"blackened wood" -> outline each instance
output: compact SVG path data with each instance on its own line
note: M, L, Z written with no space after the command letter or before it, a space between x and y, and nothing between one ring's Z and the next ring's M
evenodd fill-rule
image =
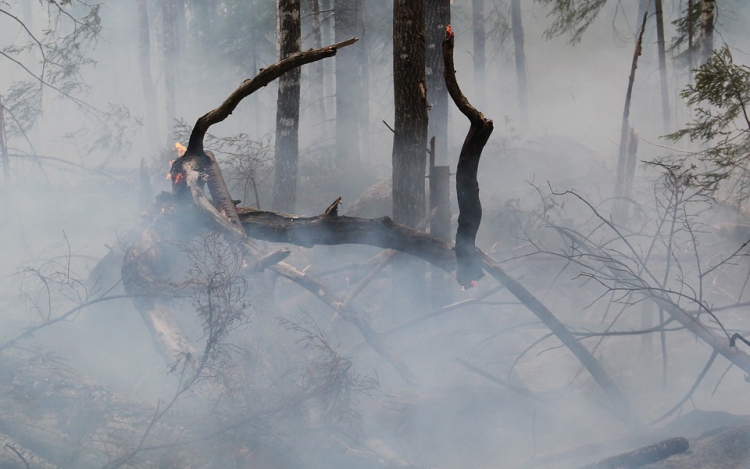
M356 42L358 38L352 38L333 45L317 49L312 49L293 54L287 58L261 70L254 78L245 80L220 106L204 115L198 119L192 131L185 156L203 155L203 140L206 133L211 126L224 120L234 111L241 100L278 78L288 71L300 66L329 57L335 56L338 50Z
M426 5L426 74L427 94L429 106L428 136L436 139L435 146L437 159L435 164L446 164L448 153L448 94L443 75L443 62L441 45L444 38L445 27L451 23L451 9L450 0L430 0Z
M393 68L395 112L393 149L392 153L393 181L393 219L398 223L414 227L425 216L425 179L427 140L427 102L425 78L425 0L394 0L393 47Z
M655 0L657 28L657 41L660 77L663 125L665 134L671 132L671 114L669 105L667 68L666 61L666 51L662 0Z
M162 142L157 142L158 116L157 97L156 88L152 80L150 55L151 53L150 24L148 14L148 4L147 0L137 0L138 29L139 31L138 42L138 49L139 65L141 80L141 84L146 105L146 119L147 133L150 145L156 145Z
M520 0L511 0L511 33L514 45L514 52L517 82L518 98L522 112L526 114L528 107L528 81L526 67L527 66L525 54L524 34L520 4Z
M689 442L684 438L678 437L661 441L655 444L608 458L598 462L598 463L585 466L581 469L624 469L638 468L645 465L663 460L673 455L683 453L689 449Z
M277 98L275 156L274 209L290 213L294 212L296 199L299 150L298 132L299 128L300 94L300 81L301 71L299 67L295 67L284 74L280 77ZM279 0L280 48L280 61L301 51L301 33L300 0Z
M459 212L458 227L456 238L457 282L464 287L470 287L484 275L475 244L476 236L481 222L482 212L477 176L479 163L483 149L493 130L493 122L472 106L462 92L456 80L453 57L454 37L449 25L442 46L444 62L444 75L449 94L458 108L470 120L470 127L461 149L456 174L456 186Z
M715 24L715 14L716 4L715 0L702 0L701 9L701 63L705 63L710 58L713 51L713 39Z
M359 57L364 46L361 42L337 54L335 61L336 103L336 162L339 170L356 167L356 163L360 162L360 142L361 122L360 109L362 102L362 78L359 63ZM362 29L358 18L362 5L362 0L334 0L335 15L334 40L341 41L350 37L362 37Z

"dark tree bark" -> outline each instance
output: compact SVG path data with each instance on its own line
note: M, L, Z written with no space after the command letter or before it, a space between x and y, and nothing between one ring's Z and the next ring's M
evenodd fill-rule
M362 46L361 41L337 53L335 64L336 92L336 163L340 169L355 167L361 158L360 149L360 127L362 98L361 77L359 64ZM339 42L352 37L361 37L362 33L358 19L359 11L362 7L362 0L334 0L335 16L335 41Z
M668 87L668 81L666 63L665 36L662 0L655 0L657 27L657 39L659 66L660 73L661 89L662 112L664 132L668 134L671 130L671 116L669 104Z
M394 0L393 21L393 62L395 117L392 159L392 187L393 217L396 222L412 227L416 226L425 215L425 181L428 121L425 76L425 0ZM425 299L424 267L410 259L394 259L392 280L393 288L394 312L416 313L428 305Z
M165 114L167 130L167 134L170 135L176 114L176 95L177 41L175 23L175 0L162 0L162 40L164 59L163 65L164 69L165 99Z
M448 132L448 94L443 75L443 63L441 45L444 38L445 29L451 22L450 0L430 0L426 6L426 77L428 101L430 105L428 129L428 136L435 139L435 164L446 164L448 160L447 140Z
M631 64L631 68L626 95L621 124L621 134L618 154L615 193L615 197L623 197L624 193L626 174L628 150L629 131L630 127L629 122L629 116L636 69L637 69L638 59L642 51L642 42L648 17L648 10L643 15L642 22L636 42L635 48ZM624 222L620 212L620 206L616 203L613 210L618 223Z
M518 97L520 107L522 112L526 115L528 108L528 80L526 70L527 63L526 62L524 40L524 34L520 4L520 0L511 0L511 29L514 46L514 51L517 81Z
M396 222L414 227L425 216L425 178L427 139L427 101L425 81L425 17L424 0L394 0L394 22L393 37L394 56L393 65L395 110L393 150L392 156L393 172L393 217Z
M478 102L484 102L486 97L486 87L485 83L486 69L486 63L485 42L486 36L484 22L484 0L472 0L473 49L473 58L474 78L475 94Z
M274 206L277 210L289 213L295 212L296 192L299 153L298 142L300 96L300 68L296 67L280 77L278 90L276 122L275 161ZM279 5L280 49L280 59L282 60L300 51L301 41L300 0L280 0Z
M482 210L477 179L479 163L483 149L493 130L493 122L471 105L460 89L456 79L453 58L454 36L448 27L442 46L444 61L444 74L447 88L453 101L458 108L470 121L470 127L460 152L456 173L456 187L459 211L458 226L456 237L456 253L457 269L456 278L461 287L468 288L472 286L484 275L475 242L482 216Z
M705 63L710 58L713 51L713 40L715 21L715 14L716 4L715 0L702 0L701 11L701 63Z
M147 129L147 133L150 145L158 145L158 113L156 88L152 79L150 53L151 55L150 24L148 14L148 4L147 0L137 0L137 7L139 38L138 45L140 71L142 88L146 104L146 116L145 120Z

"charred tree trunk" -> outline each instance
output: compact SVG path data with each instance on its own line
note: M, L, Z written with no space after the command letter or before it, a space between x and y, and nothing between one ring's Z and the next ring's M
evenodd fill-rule
M426 3L426 77L428 101L430 105L428 129L428 136L435 139L435 153L434 157L436 164L445 164L448 160L448 94L443 75L443 63L441 47L444 36L445 29L451 22L450 0L433 0Z
M520 107L523 114L526 115L528 108L528 80L526 70L527 63L526 62L524 40L524 34L520 4L520 0L511 0L511 29L514 46L515 63L517 80L518 98Z
M177 43L175 23L175 0L162 0L162 11L163 19L162 39L164 59L163 65L164 69L165 99L165 114L167 129L167 134L171 136L171 131L176 115L176 89ZM172 143L168 141L167 144Z
M655 0L657 28L657 36L658 54L660 75L663 124L665 134L671 132L671 117L668 92L668 82L666 61L665 38L662 0Z
M474 78L475 94L478 102L484 102L486 97L485 73L486 67L485 38L486 40L484 21L484 0L472 0L473 49L473 58Z
M615 191L615 197L622 198L624 195L625 172L626 174L628 139L630 126L629 125L629 115L635 76L639 56L641 55L642 49L642 42L648 17L648 11L646 11L643 16L642 22L638 37L636 41L635 49L632 60L622 119L621 126L621 132L617 165L617 169ZM616 221L621 224L624 221L617 210L619 206L616 203L613 211L618 218Z
M357 12L357 26L360 42L359 47L355 49L358 53L358 63L361 82L360 86L361 94L359 105L357 107L359 110L360 144L360 161L365 162L370 162L370 136L369 132L370 104L369 58L368 49L367 32L365 26L365 2L361 0Z
M450 230L451 211L450 206L450 166L436 166L436 137L433 136L430 141L429 204L430 213L432 217L430 221L430 235L448 244L452 241ZM433 266L430 273L432 296L432 306L436 308L450 303L452 299L450 284L452 280L438 267Z
M274 206L277 210L289 213L293 213L296 200L296 191L299 153L298 144L299 113L300 99L300 68L297 67L281 76L279 80L276 120L275 165ZM279 0L280 48L280 59L282 60L301 50L301 41L300 0Z
M424 0L395 0L394 5L394 22L393 37L394 57L393 64L394 86L395 120L392 160L393 168L393 214L395 222L414 227L425 216L425 176L427 141L427 102L425 80L425 19Z
M453 58L454 36L448 26L442 46L444 61L444 74L447 88L453 101L458 108L470 121L470 127L461 150L456 172L456 188L459 210L458 228L456 238L457 281L463 288L471 288L483 275L483 270L475 243L476 235L481 222L482 210L477 179L479 163L483 149L493 130L493 122L472 106L461 91L456 79Z
M394 0L393 47L393 62L395 118L392 160L392 185L393 217L396 222L412 227L416 226L425 214L425 180L428 122L425 77L425 0ZM425 288L424 279L425 272L423 266L411 259L394 259L393 277L394 311L402 309L413 314L425 306L424 295Z
M701 11L701 63L705 63L710 58L713 51L713 40L715 21L715 14L716 4L715 0L702 0Z
M361 77L359 64L362 44L359 42L337 53L335 64L336 94L336 164L340 170L356 167L361 159L360 144L360 121L361 117L359 107L362 103ZM359 28L359 10L362 6L362 0L334 0L335 18L335 41L339 42L352 37L361 37L362 32Z
M148 4L147 0L138 0L137 7L139 38L138 45L140 71L142 88L146 105L146 123L149 145L159 145L158 138L158 113L156 88L152 80L151 67L151 52L150 25L148 13Z

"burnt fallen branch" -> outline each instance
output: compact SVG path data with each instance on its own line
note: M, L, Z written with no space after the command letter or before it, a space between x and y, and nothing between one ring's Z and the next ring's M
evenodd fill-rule
M483 149L493 130L493 123L474 107L462 93L456 79L453 57L454 37L449 24L446 29L446 36L442 45L442 51L444 63L444 77L449 94L457 107L469 120L471 125L461 149L456 174L456 185L459 213L455 244L457 268L456 277L458 283L464 287L470 287L483 276L483 269L475 246L476 235L481 222L482 210L477 179L478 167Z
M689 449L689 442L684 438L679 437L666 440L632 451L624 453L602 460L597 463L585 466L580 469L604 469L637 468L652 463L660 461L674 455L683 453Z

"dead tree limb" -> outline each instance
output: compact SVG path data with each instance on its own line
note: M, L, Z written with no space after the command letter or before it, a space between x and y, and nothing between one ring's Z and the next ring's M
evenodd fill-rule
M459 212L458 225L456 236L456 253L457 271L456 276L458 283L464 287L470 287L484 275L475 244L476 236L482 218L482 210L477 179L478 167L482 151L493 130L493 122L482 115L468 100L461 91L456 79L453 57L454 37L450 25L446 29L446 36L442 46L444 65L444 75L448 91L456 106L469 120L471 124L460 153L456 175L456 183Z
M590 465L585 466L581 469L604 469L635 468L663 460L671 456L678 454L683 453L689 449L689 442L684 438L678 437L666 440L632 451L611 457Z
M288 71L306 64L311 63L329 57L335 56L338 50L359 41L356 37L326 47L298 52L260 71L254 78L246 80L217 108L207 113L198 119L191 133L188 146L185 155L203 155L203 140L208 129L213 125L226 119L243 99L259 89L267 85Z
M517 281L511 277L498 265L485 254L481 253L484 269L500 282L546 325L555 336L572 352L589 372L592 377L607 395L611 404L610 410L622 421L631 427L638 428L640 424L632 407L625 396L600 363L585 346L581 344L570 330L543 304L530 292Z

